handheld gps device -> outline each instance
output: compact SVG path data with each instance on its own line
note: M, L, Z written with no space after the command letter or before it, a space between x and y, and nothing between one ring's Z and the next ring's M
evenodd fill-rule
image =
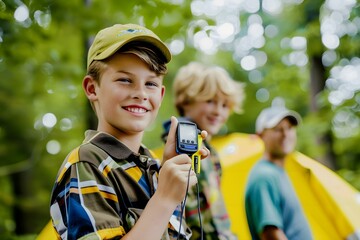
M189 155L192 159L192 168L196 173L200 173L200 164L201 156L199 152L201 144L202 144L202 139L196 124L192 122L188 121L179 121L178 124L176 134L176 152L179 154L185 154Z

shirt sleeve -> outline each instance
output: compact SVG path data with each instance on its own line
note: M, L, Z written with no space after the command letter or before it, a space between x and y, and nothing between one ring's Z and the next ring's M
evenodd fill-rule
M275 226L281 229L283 228L282 216L281 211L281 203L279 191L277 187L275 182L270 179L263 179L256 182L253 186L252 192L250 198L251 203L249 206L253 215L254 222L257 233L261 233L265 226Z
M91 164L86 162L77 162L69 167L63 176L56 182L53 190L53 194L50 211L53 223L57 231L62 239L78 239L84 237L96 237L102 239L119 239L125 234L119 204L119 200L114 189L109 182L99 170Z

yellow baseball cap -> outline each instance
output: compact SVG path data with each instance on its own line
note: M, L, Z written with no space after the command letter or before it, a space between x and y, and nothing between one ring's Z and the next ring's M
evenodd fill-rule
M134 41L141 41L149 43L159 50L160 53L162 53L167 64L171 59L171 55L170 51L157 35L150 30L142 26L134 24L117 24L106 28L99 31L95 37L93 42L88 52L87 67L95 60L104 60L112 55L123 46L128 43Z

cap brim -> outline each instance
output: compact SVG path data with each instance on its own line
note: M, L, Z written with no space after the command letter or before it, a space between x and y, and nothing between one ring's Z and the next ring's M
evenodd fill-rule
M262 121L266 121L260 125L262 126L257 126L256 132L259 133L263 132L265 129L269 129L273 128L280 123L283 119L288 118L290 121L292 125L296 126L300 124L301 122L301 117L297 112L289 110L287 110L276 114L269 118L263 119L262 120Z
M276 126L276 125L280 123L280 121L281 121L286 118L289 118L292 124L294 125L298 125L300 121L299 117L295 115L298 115L290 112L286 112L281 114L280 114L274 117L268 121L268 124L266 124L267 128L272 128Z

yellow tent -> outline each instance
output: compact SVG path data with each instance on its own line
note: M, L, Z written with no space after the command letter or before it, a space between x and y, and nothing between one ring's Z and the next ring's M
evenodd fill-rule
M324 166L300 153L296 152L287 158L285 167L295 188L313 233L316 240L339 240L343 239L354 240L360 239L360 193L336 174ZM222 188L225 200L230 216L233 230L241 240L250 240L251 238L248 230L244 206L244 194L245 186L249 171L252 166L261 156L263 152L263 145L260 139L256 135L237 133L233 133L228 135L214 138L212 144L216 149L221 157L223 169ZM49 222L38 236L36 240L48 240L57 239L54 230ZM157 149L153 152L158 156L162 156L162 149Z
M36 240L56 240L58 239L55 231L52 225L52 223L53 222L49 221L37 237Z
M288 157L285 168L295 188L313 233L316 240L360 239L360 193L336 174L316 161L307 157L299 152L297 152ZM215 138L212 143L219 153L222 161L223 170L222 187L223 192L232 223L232 228L241 240L251 239L247 226L247 222L244 207L244 196L245 186L249 171L252 166L262 154L263 150L263 145L261 140L255 135L236 133L229 135Z

